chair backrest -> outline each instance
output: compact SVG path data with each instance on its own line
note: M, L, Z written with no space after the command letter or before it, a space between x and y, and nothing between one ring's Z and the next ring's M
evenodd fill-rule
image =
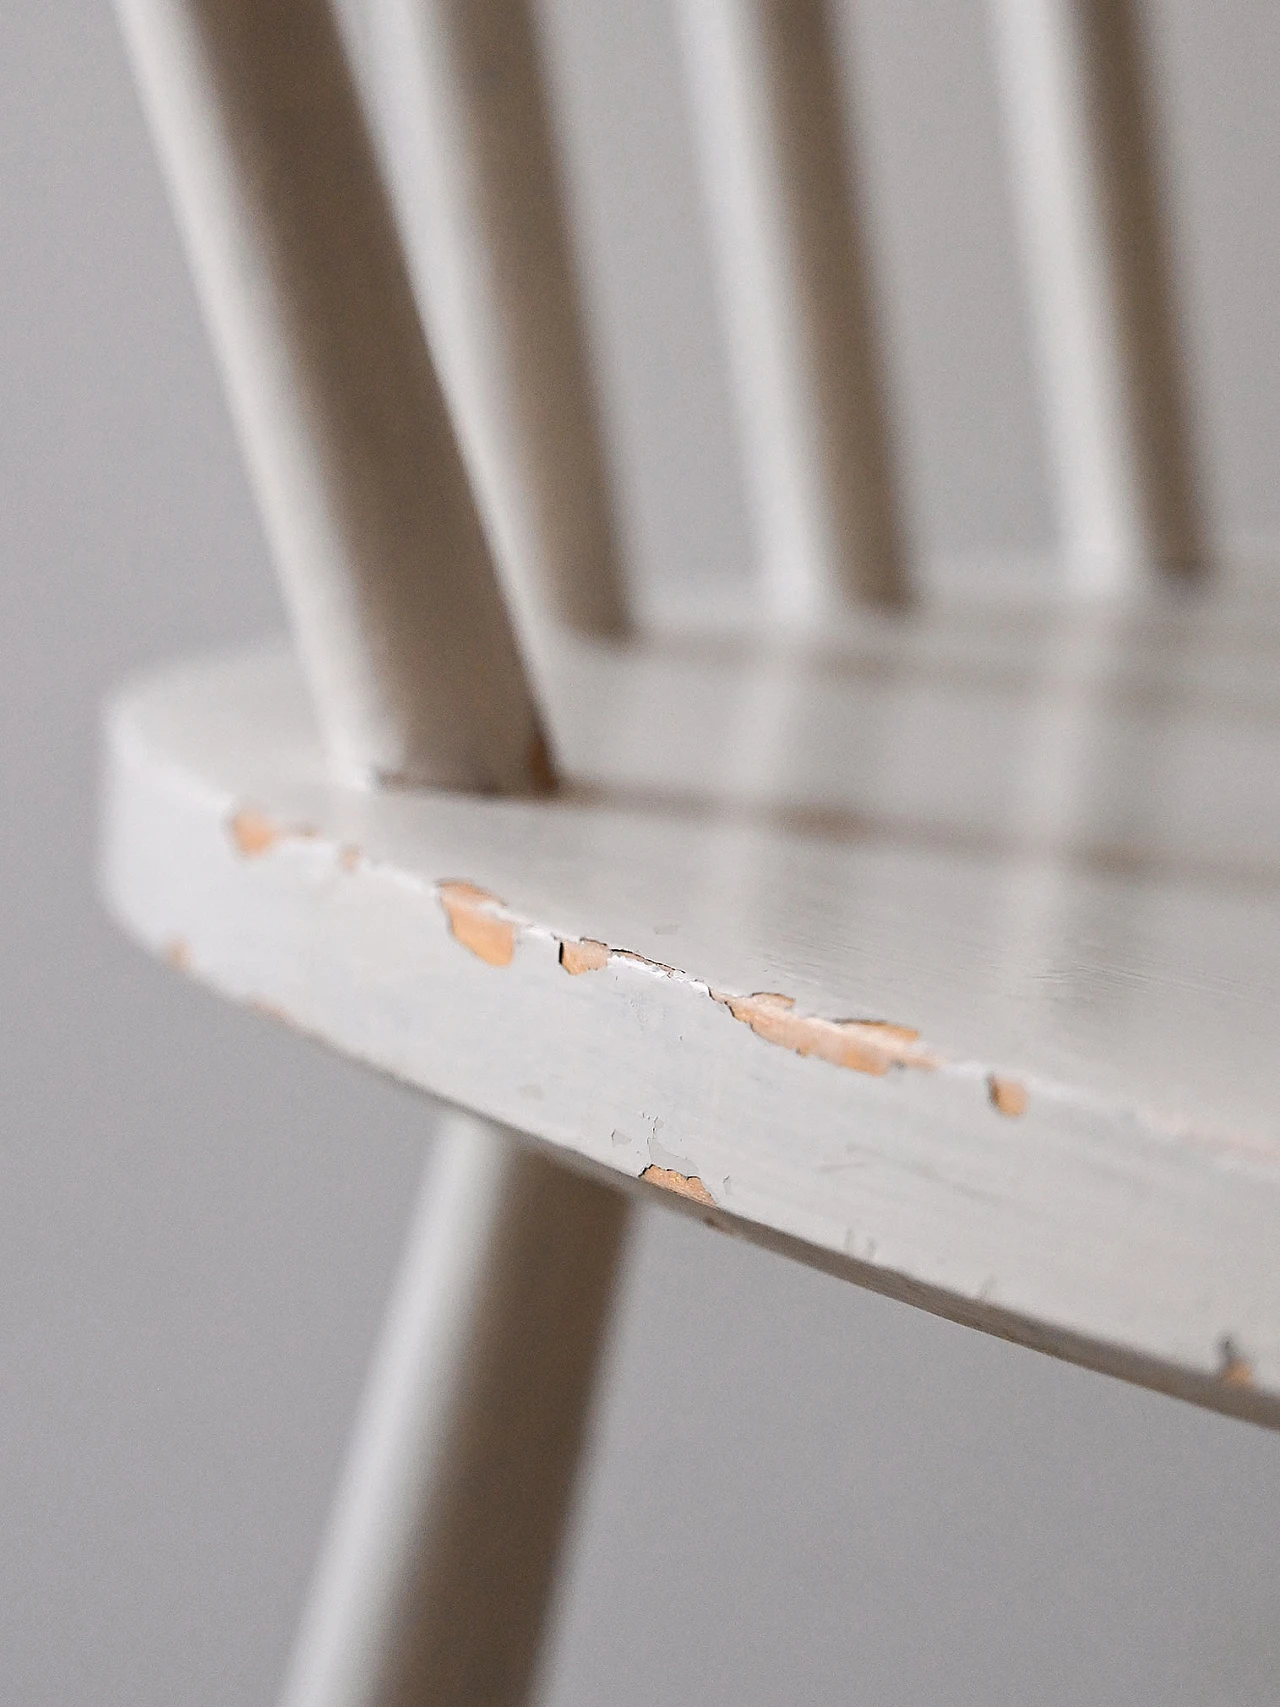
M883 279L848 102L840 12L825 0L674 0L673 11L758 564L760 600L772 620L818 622L851 598L904 603L913 588L899 418L882 337ZM374 0L344 13L405 237L420 302L498 549L517 596L538 584L569 620L607 627L619 613L618 551L608 549L599 472L608 459L592 435L591 367L574 280L545 64L556 44L531 7ZM1065 580L1085 591L1126 589L1152 574L1192 572L1205 558L1194 448L1190 441L1143 40L1130 0L986 0L986 37L1000 103L1008 195L1015 210Z
M638 602L628 587L547 75L553 37L533 0L345 0L293 0L265 9L244 0L120 0L335 760L345 772L512 791L544 786L548 766L512 632L536 667L546 618L605 636L624 634ZM837 77L841 38L825 0L673 0L758 574L755 602L765 622L811 631L859 601L906 608L922 594L904 501L904 433L885 355L878 257ZM1206 559L1196 455L1188 425L1140 37L1130 0L986 0L1061 549L1059 581L1082 592L1127 590L1198 573Z

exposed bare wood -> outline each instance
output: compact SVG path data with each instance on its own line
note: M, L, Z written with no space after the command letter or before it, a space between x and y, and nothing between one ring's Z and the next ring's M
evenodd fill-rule
M715 1202L701 1180L694 1176L687 1176L675 1170L652 1164L641 1173L640 1178L650 1184L699 1204L714 1208Z
M835 1019L798 1012L793 996L769 992L740 997L711 992L735 1017L763 1039L802 1056L812 1056L838 1066L879 1076L899 1065L931 1070L938 1064L935 1056L921 1042L916 1029L876 1019Z
M514 950L514 927L497 898L467 882L449 881L440 885L440 898L453 936L480 959L492 966L504 966L510 963Z
M566 941L561 944L559 955L560 965L571 975L579 975L592 971L602 970L608 964L609 952L607 945L588 939L580 942Z
M992 1073L988 1075L988 1093L993 1106L1008 1117L1015 1118L1025 1113L1028 1100L1026 1088L1016 1080L1000 1074Z

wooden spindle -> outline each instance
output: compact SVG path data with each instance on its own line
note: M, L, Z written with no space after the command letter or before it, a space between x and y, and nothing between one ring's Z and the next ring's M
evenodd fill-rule
M373 0L346 10L350 40L394 202L421 311L502 577L523 632L532 632L546 611L584 631L619 635L627 626L626 599L604 447L530 0Z
M898 602L907 592L906 559L890 443L874 299L850 175L830 33L823 0L677 0L741 447L768 603L774 616L803 623L837 610L851 596Z
M1121 591L1153 571L1193 572L1204 560L1205 545L1185 392L1185 373L1172 302L1172 283L1137 23L1129 0L987 0L1005 115L1013 197L1021 235L1051 474L1068 574L1084 590Z
M345 777L507 792L533 792L548 786L549 768L538 717L416 309L389 207L328 0L119 0L119 12L173 198L335 772Z

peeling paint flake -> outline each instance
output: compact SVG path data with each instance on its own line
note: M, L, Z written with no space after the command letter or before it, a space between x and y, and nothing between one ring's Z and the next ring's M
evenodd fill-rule
M561 941L559 952L559 963L569 975L578 975L603 969L608 963L610 951L606 944L592 939L573 940L567 939Z
M859 1019L833 1020L796 1013L793 997L763 991L749 996L731 996L712 991L712 997L763 1040L806 1056L814 1056L834 1065L880 1076L896 1065L931 1071L939 1064L935 1055L919 1042L919 1033L911 1028L886 1021Z
M446 881L439 884L439 897L447 917L450 930L455 939L490 966L505 967L513 958L516 928L512 920L501 915L502 902L495 896L465 881Z
M1025 1086L1020 1081L998 1074L992 1073L987 1076L987 1087L990 1103L1002 1114L1009 1117L1019 1117L1025 1112L1028 1101L1028 1094Z
M639 1177L646 1182L684 1197L705 1206L715 1207L715 1201L700 1178L695 1175L685 1175L676 1170L651 1164L642 1171Z

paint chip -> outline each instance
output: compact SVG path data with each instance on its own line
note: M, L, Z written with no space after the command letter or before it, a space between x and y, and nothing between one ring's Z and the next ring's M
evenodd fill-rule
M814 1056L832 1064L880 1076L896 1065L931 1070L938 1065L936 1056L920 1043L917 1030L890 1022L875 1020L833 1020L795 1013L794 998L765 991L739 998L712 991L712 998L728 1008L732 1015L764 1040L804 1056Z
M496 912L504 905L497 897L465 881L446 881L439 884L439 897L447 916L450 930L455 939L490 966L501 967L510 964L514 953L515 923Z
M340 850L337 857L339 866L344 872L351 873L357 869L362 856L359 848L353 845L345 845Z
M987 1076L987 1087L990 1103L1002 1114L1009 1117L1019 1117L1025 1112L1028 1102L1028 1094L1024 1085L1015 1079L992 1073Z
M705 1206L715 1207L715 1202L699 1176L682 1174L676 1170L652 1164L643 1170L639 1177L651 1184L679 1195Z
M1254 1385L1254 1374L1251 1362L1245 1357L1230 1336L1223 1336L1219 1343L1220 1364L1217 1377L1223 1384L1235 1387L1250 1388Z
M246 857L258 857L270 850L280 838L282 833L277 825L263 813L253 808L246 808L237 812L230 820L229 827L232 838L239 852Z
M180 972L186 972L190 968L191 956L189 945L183 938L174 938L166 946L164 950L164 959L170 967Z
M559 964L571 975L578 975L588 972L602 969L608 964L610 950L607 945L593 939L572 940L566 939L561 942L559 952Z

